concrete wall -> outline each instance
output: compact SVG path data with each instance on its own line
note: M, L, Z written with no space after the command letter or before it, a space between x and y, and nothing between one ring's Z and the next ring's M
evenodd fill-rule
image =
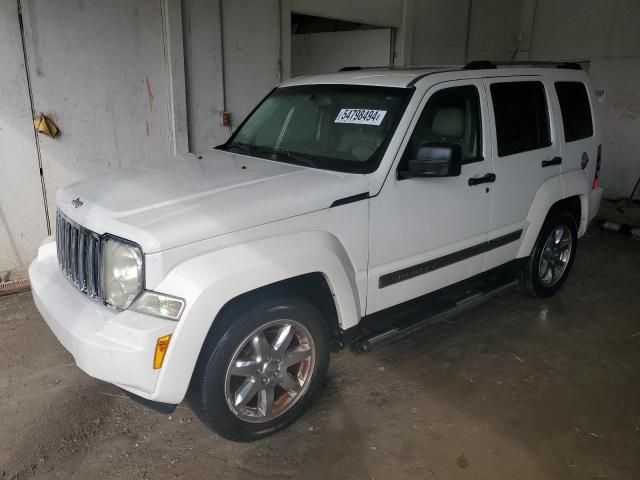
M610 58L640 56L640 2L636 0L564 0L560 2L553 0L538 0L533 28L530 58L562 59L573 58L579 59Z
M599 59L591 62L590 73L594 89L603 94L596 103L596 109L603 131L603 160L600 178L608 197L616 198L629 196L640 175L640 57L626 58Z
M391 54L391 29L372 29L330 32L325 32L293 35L291 45L291 68L292 76L310 75L336 72L345 67L352 66L372 67L389 66Z
M55 2L23 2L25 33L35 111L47 113L57 124L62 133L56 139L40 136L40 146L50 219L55 217L57 191L75 182L123 167L156 168L172 161L171 91L168 73L163 4L160 0L120 0L109 2L79 2L75 0L59 0Z
M371 25L397 28L396 55L396 64L405 63L405 51L406 45L405 38L407 18L403 13L408 8L412 9L413 0L326 0L322 1L304 0L281 0L281 19L280 23L281 45L281 63L282 79L288 79L291 75L290 69L291 61L291 30L290 17L292 12L308 15L339 19Z
M224 69L227 110L231 112L234 127L238 125L260 100L275 86L281 81L280 66L280 17L278 0L224 0L223 5Z
M413 64L461 64L473 60L590 60L593 88L606 92L598 103L597 113L603 130L603 155L602 182L607 197L628 196L640 173L640 119L637 113L640 96L640 76L637 69L640 57L640 1L634 0L495 0L422 0L415 2L412 29L411 60Z
M228 130L220 125L220 112L225 111L224 79L220 0L183 0L183 24L188 114L189 146L191 151L203 151L223 142L228 134Z
M329 0L321 2L308 0L183 0L183 18L189 125L189 142L192 151L200 151L224 142L230 134L229 130L220 126L220 112L226 109L232 116L233 128L238 125L262 97L283 80L290 77L291 47L290 17L292 12L331 18L336 18L373 25L393 27L402 30L404 4L409 0ZM396 50L403 56L404 43L398 40Z
M183 7L185 58L186 68L190 150L196 152L211 148L227 140L231 130L220 125L220 113L227 110L231 113L233 127L237 126L261 98L280 82L280 17L278 0L184 0Z
M467 28L469 13L470 0L424 0L415 2L412 29L412 49L411 64L419 65L463 64L465 59L467 36Z
M510 60L518 48L523 16L523 2L515 0L416 0L413 8L414 12L412 26L411 63L417 65L458 65L474 60L492 59L497 60Z
M541 59L552 60L632 57L640 55L640 2L636 0L453 0L416 0L413 6L412 39L412 64L448 64L483 59L506 60L514 59L525 60Z
M47 234L44 206L26 77L25 73L16 2L12 0L0 0L0 115L0 272L24 268L28 265L39 243Z
M533 60L541 59L591 59L590 72L594 89L605 93L597 103L597 112L603 131L603 162L601 178L606 197L615 198L628 196L640 175L640 2L636 0L564 0L560 2L552 0L538 0L532 13L529 58Z
M490 59L497 60L511 60L516 53L522 22L523 2L511 0L473 0L471 14L467 61Z

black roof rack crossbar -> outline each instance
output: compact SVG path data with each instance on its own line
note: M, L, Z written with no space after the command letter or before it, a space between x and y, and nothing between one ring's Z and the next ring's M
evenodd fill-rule
M470 70L491 69L496 69L497 65L496 64L489 61L482 60L480 61L473 61L466 64L463 68L463 70Z
M479 61L474 61L470 62L463 67L464 70L494 69L500 66L542 66L576 70L582 70L580 63L585 61L574 61L570 62L554 61L494 61L481 60Z

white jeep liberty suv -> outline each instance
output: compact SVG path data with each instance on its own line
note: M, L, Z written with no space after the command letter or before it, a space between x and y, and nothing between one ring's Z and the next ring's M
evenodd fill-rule
M117 385L144 404L168 413L186 398L205 425L229 440L255 440L285 427L299 417L323 386L331 351L346 346L360 351L466 308L518 283L529 294L543 298L556 292L565 281L575 257L578 240L599 208L602 190L598 185L601 143L587 76L576 64L498 67L490 62L474 62L460 69L346 69L340 73L293 79L276 87L254 110L225 144L203 154L177 157L173 171L123 170L77 184L59 192L56 235L46 239L30 268L33 296L42 316L81 369L91 376Z

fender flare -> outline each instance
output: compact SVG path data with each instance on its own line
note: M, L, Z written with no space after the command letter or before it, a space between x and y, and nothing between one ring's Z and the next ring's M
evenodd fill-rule
M577 234L581 237L585 232L588 224L589 200L589 185L583 171L576 170L548 179L537 191L527 216L528 227L523 240L518 251L517 258L528 257L531 252L544 222L551 208L561 200L571 197L578 196L581 204L581 219Z
M340 326L345 329L358 323L362 312L356 282L356 272L345 249L337 237L327 232L313 231L274 237L221 249L189 260L174 268L158 286L157 290L181 297L186 300L186 308L174 332L152 399L172 403L180 403L186 394L195 365L206 337L217 315L224 305L240 295L280 281L310 273L319 272L323 274L333 295Z

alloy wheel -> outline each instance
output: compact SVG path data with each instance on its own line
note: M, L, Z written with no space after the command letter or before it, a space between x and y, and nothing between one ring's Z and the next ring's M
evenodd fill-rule
M315 346L310 333L302 324L293 320L284 319L270 322L260 327L247 336L237 348L227 369L225 380L225 394L228 406L237 417L247 422L260 423L275 419L291 408L299 398L303 396L310 385L315 363Z
M541 283L546 287L550 287L556 284L563 276L568 266L572 252L573 242L570 230L566 225L559 225L551 231L544 244L540 258L539 267L539 278Z

